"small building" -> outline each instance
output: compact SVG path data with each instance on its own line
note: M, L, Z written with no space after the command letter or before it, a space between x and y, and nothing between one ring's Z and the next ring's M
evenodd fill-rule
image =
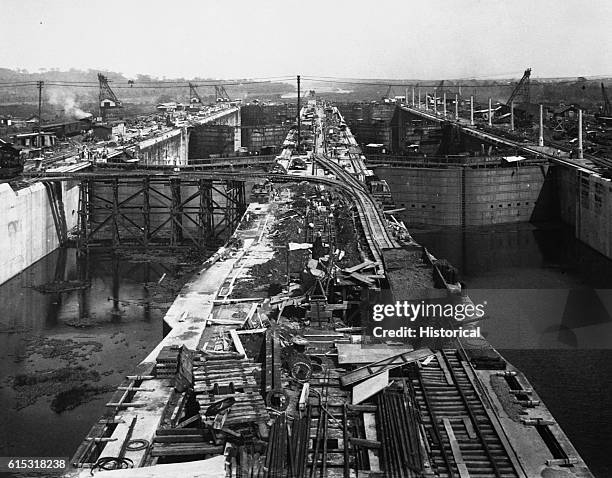
M13 122L11 117L3 115L0 115L0 127L7 127L11 126Z
M111 140L115 141L122 137L126 134L125 122L121 121L111 121L113 122L99 123L94 124L92 128L94 137L98 140L108 141Z
M46 132L36 132L17 134L11 136L11 141L14 145L26 148L38 148L51 147L55 145L57 139L54 133L50 132Z

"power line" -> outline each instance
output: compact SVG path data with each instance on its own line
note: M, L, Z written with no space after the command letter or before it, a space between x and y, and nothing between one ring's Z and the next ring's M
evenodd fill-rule
M337 79L328 79L325 77L301 77L305 80L323 83L356 85L392 87L408 87L431 88L435 89L439 87L441 89L460 88L497 88L502 87L507 88L516 86L519 81L507 82L500 81L498 82L479 84L480 83L463 83L447 82L440 87L438 82L421 82L395 82L395 83L379 81L357 81ZM555 81L545 82L534 80L531 82L532 86L544 86L548 85L553 86L578 83L580 81L576 80Z

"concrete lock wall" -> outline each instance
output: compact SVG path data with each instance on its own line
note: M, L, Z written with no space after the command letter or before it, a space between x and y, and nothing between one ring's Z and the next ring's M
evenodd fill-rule
M573 169L562 167L555 167L555 176L559 199L559 209L561 220L574 227L576 237L586 244L607 257L612 259L612 180Z
M190 134L188 159L204 159L210 157L210 155L223 155L228 156L233 155L236 149L236 135L241 135L235 126L205 124L196 126Z
M379 178L387 180L396 205L405 209L402 215L408 224L459 226L472 226L527 221L532 220L536 216L549 214L552 200L544 183L551 183L547 167L538 165L515 168L412 168L383 167L375 168Z
M146 165L186 165L188 161L187 150L188 152L189 133L187 127L183 127L172 130L154 138L140 142L138 155L140 159L140 163Z
M43 183L37 183L26 188L15 191L7 184L0 184L0 246L3 252L0 256L0 283L4 282L17 274L54 250L60 245L50 203L46 189ZM76 227L78 219L79 186L62 182L62 193L68 230Z
M242 127L241 136L242 134L242 145L247 148L249 152L260 152L262 148L273 147L279 152L290 128L286 125L269 125L271 126Z

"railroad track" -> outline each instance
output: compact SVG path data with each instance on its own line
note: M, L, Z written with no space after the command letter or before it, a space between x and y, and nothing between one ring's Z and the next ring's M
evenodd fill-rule
M489 477L510 478L522 476L517 471L485 408L485 406L466 372L458 351L454 350L441 350L430 363L419 368L417 374L411 381L420 407L424 426L427 432L433 467L439 477Z
M367 240L370 245L376 260L382 262L382 250L397 247L397 244L389 234L379 210L374 200L361 182L345 170L339 164L328 158L316 155L315 159L320 165L336 176L337 181L344 183L345 187L350 191L360 207L358 208L361 221L363 225Z

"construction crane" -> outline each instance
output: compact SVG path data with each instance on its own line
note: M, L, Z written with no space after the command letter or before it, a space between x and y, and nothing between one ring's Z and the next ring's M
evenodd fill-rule
M602 123L607 124L612 124L612 106L608 97L603 81L601 84L601 89L603 101L603 105L600 112L596 116L597 120Z
M530 82L531 68L527 68L524 73L523 76L513 91L506 103L506 105L510 106L517 96L522 96L523 102L526 103L530 103Z
M216 101L219 102L230 102L231 100L223 85L215 85L215 93Z
M99 90L99 103L100 115L105 122L109 118L111 109L112 110L123 107L121 102L110 87L108 83L108 78L102 74L98 72Z
M196 109L203 105L204 103L201 98L196 87L193 83L189 83L189 106L190 108L194 108Z

